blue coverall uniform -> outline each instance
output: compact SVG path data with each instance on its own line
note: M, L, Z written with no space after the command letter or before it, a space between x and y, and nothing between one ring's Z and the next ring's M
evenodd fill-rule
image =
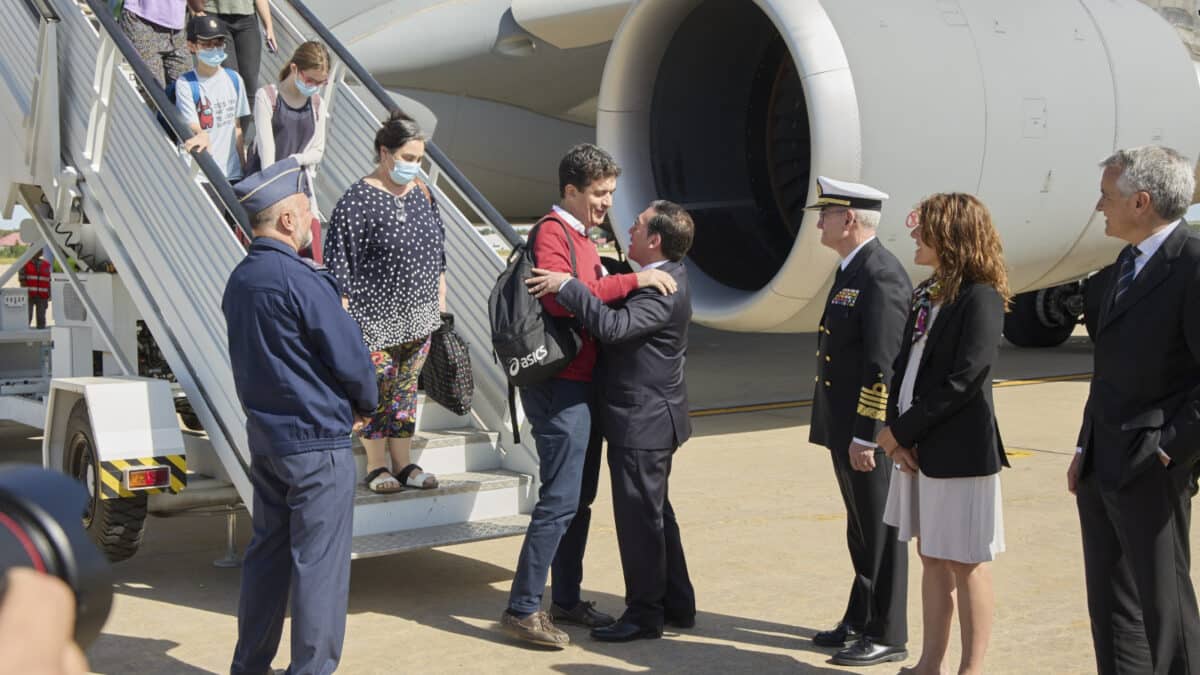
M305 260L283 242L259 236L229 278L221 305L227 322L231 362L238 394L246 414L253 490L253 536L245 556L238 616L238 641L230 671L234 674L267 674L278 647L290 594L292 623L290 674L323 675L335 671L341 654L348 601L353 514L356 473L350 435L355 413L368 416L377 405L378 392L374 370L359 328L342 307L337 284L329 272Z

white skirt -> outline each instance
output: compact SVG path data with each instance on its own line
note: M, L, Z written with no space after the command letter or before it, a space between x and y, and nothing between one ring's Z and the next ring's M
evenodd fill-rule
M883 521L898 528L898 539L905 542L918 537L920 553L926 556L971 564L990 561L999 553L1005 550L1004 531L999 474L984 476L941 479L928 477L921 472L914 476L897 469L892 472Z

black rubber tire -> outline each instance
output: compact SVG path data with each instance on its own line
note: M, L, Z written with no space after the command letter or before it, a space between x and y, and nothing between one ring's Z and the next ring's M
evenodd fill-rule
M1047 326L1042 323L1037 313L1038 291L1016 295L1013 300L1011 311L1005 315L1004 326L1004 336L1015 346L1025 348L1041 348L1058 346L1064 343L1071 335L1075 326L1070 323L1060 326Z
M90 538L111 562L116 562L130 558L136 553L142 541L147 510L147 497L144 493L131 498L101 499L101 480L86 400L80 399L71 410L66 427L66 471L88 487L89 501L83 516L83 525Z

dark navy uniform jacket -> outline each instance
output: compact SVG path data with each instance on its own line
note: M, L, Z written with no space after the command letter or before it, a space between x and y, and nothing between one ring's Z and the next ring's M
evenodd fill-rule
M884 425L889 384L892 379L894 361L901 349L912 292L911 283L899 260L875 238L860 249L843 272L839 272L830 291L818 331L817 365L810 442L844 453L855 437L872 443Z
M336 282L329 272L302 259L287 244L261 236L253 241L246 258L231 273L221 305L227 321L230 356L237 392L247 416L247 428L250 451L255 454L286 455L311 451L350 448L354 411L368 417L378 404L378 389L373 365L357 324L342 307Z

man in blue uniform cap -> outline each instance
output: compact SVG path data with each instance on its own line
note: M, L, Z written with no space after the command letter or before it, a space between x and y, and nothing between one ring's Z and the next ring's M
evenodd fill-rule
M252 220L254 239L245 259L232 271L223 299L235 385L246 415L253 490L253 537L245 556L238 616L238 641L230 671L235 674L267 674L278 647L291 590L291 674L320 675L335 672L342 650L349 589L351 543L356 469L349 435L377 405L376 375L358 326L342 308L336 283L329 272L298 256L297 251L310 242L312 213L303 188L304 173L293 158L246 178L234 188Z

